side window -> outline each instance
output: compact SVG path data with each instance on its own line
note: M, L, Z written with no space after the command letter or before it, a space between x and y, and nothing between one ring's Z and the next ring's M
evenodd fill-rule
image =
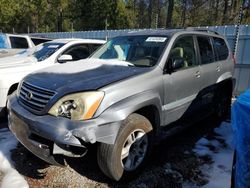
M46 39L32 38L31 39L35 46L40 45L38 44L44 43L52 40Z
M215 60L212 47L210 40L210 38L208 37L202 36L198 36L197 39L200 52L201 60L201 64L206 64L214 62Z
M198 64L196 59L196 55L195 50L193 36L184 36L184 37L177 39L177 40L171 50L169 56L168 60L168 64L171 63L180 62L181 60L182 64L181 67L177 67L181 69L182 69L190 67L195 66Z
M21 49L25 49L29 47L28 44L27 39L22 37L12 37L10 36L9 38L11 43L11 47L14 48Z
M94 50L92 51L96 51L99 47L103 45L104 44L89 44L89 46Z
M70 48L62 54L71 55L73 59L73 61L81 60L79 59L84 59L90 56L90 51L87 44L82 44L84 45L80 45L74 46Z
M220 38L214 37L213 39L213 43L216 55L216 59L220 61L225 60L226 60L229 54L229 51L227 46L224 40Z

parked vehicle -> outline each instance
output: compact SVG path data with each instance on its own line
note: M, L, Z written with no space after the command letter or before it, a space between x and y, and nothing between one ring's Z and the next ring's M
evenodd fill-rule
M18 54L14 56L10 57L0 58L0 97L0 113L6 106L7 96L14 92L17 88L18 84L23 77L34 71L59 63L59 64L64 63L68 61L74 61L86 58L98 47L106 42L103 40L81 39L59 39L44 43L30 49L24 50Z
M142 169L150 155L153 146L161 135L168 134L186 126L198 119L214 113L219 117L223 117L229 107L232 93L234 61L230 54L227 41L221 36L212 32L183 30L179 31L165 30L147 32L143 31L130 33L126 35L113 38L98 50L88 59L76 62L68 63L62 66L55 66L41 70L24 78L19 86L17 94L12 95L8 103L10 128L20 142L32 152L42 159L52 164L60 164L57 157L62 156L80 157L86 153L88 144L98 143L97 156L98 163L103 173L114 180L119 180L123 177L134 175Z
M31 37L27 35L23 35L5 34L1 34L0 32L0 58L14 55L20 52L24 49L28 49L45 42L51 41L52 39L41 38L35 37Z

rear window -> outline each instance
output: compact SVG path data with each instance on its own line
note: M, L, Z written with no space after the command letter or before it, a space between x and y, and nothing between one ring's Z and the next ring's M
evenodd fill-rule
M29 47L28 44L27 39L22 37L12 37L10 36L9 38L11 43L11 47L13 48L20 49L25 49Z
M213 40L214 50L215 48L216 59L220 61L222 60L226 60L229 54L229 51L227 46L224 40L220 38L214 37Z
M198 36L197 39L200 52L201 60L201 64L206 64L211 63L215 61L215 59L211 43L210 38L205 36Z

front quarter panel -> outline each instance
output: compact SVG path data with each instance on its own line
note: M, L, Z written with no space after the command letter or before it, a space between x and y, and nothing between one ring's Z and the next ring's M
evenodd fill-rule
M129 115L138 110L144 107L149 106L153 106L157 108L159 113L160 119L161 121L161 111L163 94L162 79L162 70L158 67L148 72L138 76L130 78L126 80L115 83L100 89L105 92L105 96L98 110L95 115L97 118L100 114L105 115L105 117L114 121L120 121L126 119Z

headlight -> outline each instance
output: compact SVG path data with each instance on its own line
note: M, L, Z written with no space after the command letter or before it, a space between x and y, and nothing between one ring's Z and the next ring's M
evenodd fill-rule
M84 120L91 119L95 113L99 106L104 96L104 92L82 92L84 93L79 93L68 95L62 98L49 110L49 114L50 114L54 116L59 116L68 118L72 120Z

